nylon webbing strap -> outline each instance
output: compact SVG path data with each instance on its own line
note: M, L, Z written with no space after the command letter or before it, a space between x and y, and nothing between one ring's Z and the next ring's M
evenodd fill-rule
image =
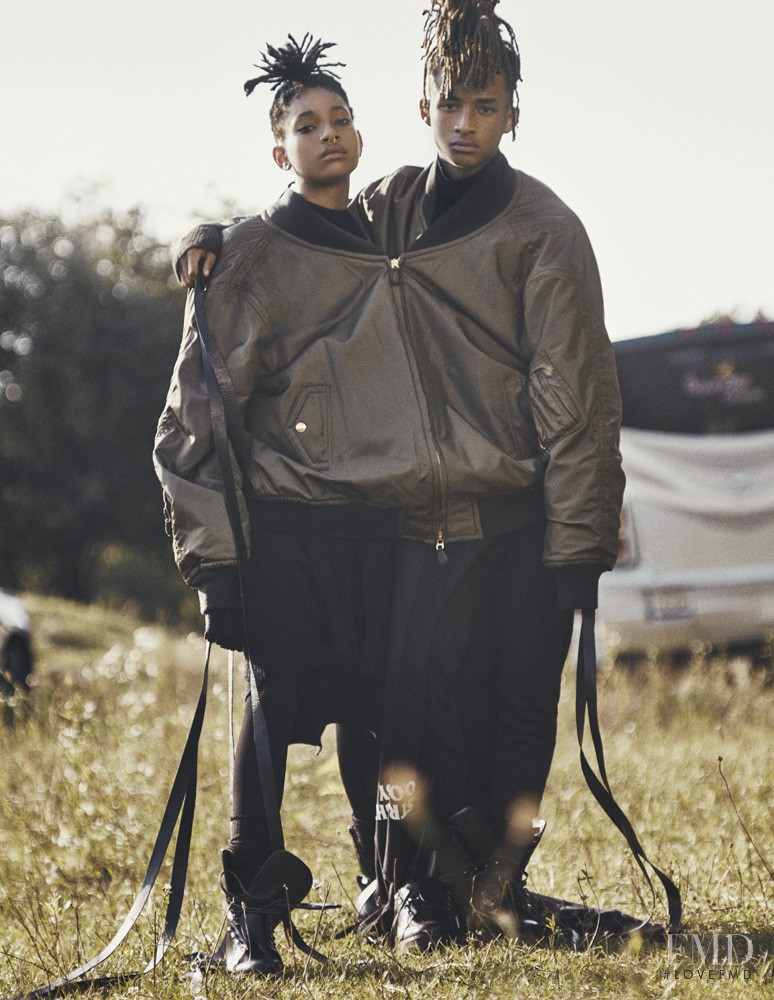
M36 1000L43 997L54 997L95 988L102 988L132 980L154 969L163 958L175 934L181 911L185 886L196 798L198 748L206 708L209 662L211 648L208 643L200 694L186 742L142 884L123 922L112 939L99 954L65 975L31 992L19 995L13 1000ZM141 972L118 973L112 976L84 979L86 975L112 955L126 939L145 906L159 873L175 828L180 818L170 882L171 887L162 934L153 957Z
M249 643L250 632L247 612L249 585L247 544L244 535L238 501L237 489L231 459L232 446L242 475L243 488L247 488L249 481L249 452L233 385L223 358L209 330L204 305L204 284L201 266L194 292L194 319L199 336L212 425L214 445L221 469L226 507L235 546L246 654L248 665L253 732L259 780L271 851L283 850L284 841L267 727L259 695L256 660L251 654Z
M670 931L677 931L681 925L682 907L680 893L674 882L648 859L630 822L615 800L608 781L597 711L597 694L595 620L595 610L583 610L578 655L576 683L576 725L580 751L581 767L589 788L604 811L624 837L652 892L654 891L650 876L645 866L649 865L661 881L667 897ZM587 715L599 772L599 776L594 772L583 750L583 741L585 721Z

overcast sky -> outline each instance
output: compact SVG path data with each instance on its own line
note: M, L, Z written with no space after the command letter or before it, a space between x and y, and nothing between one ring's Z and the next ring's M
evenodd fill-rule
M765 0L503 0L498 10L513 23L522 52L521 120L515 144L506 138L501 147L513 165L548 183L583 219L599 259L610 333L614 340L692 325L720 310L749 320L759 309L774 317L774 185L771 180L774 158L774 2ZM170 242L199 217L219 213L224 202L244 213L257 211L281 194L286 178L272 162L267 91L244 98L242 87L265 44L309 31L338 43L335 55L348 64L342 76L366 144L352 190L404 163L428 163L433 155L430 131L420 121L422 12L428 0L292 0L284 5L263 0L15 0L1 0L3 94L0 166L0 217L24 207L70 212L73 192L88 192L87 200L121 209L140 204L154 233Z

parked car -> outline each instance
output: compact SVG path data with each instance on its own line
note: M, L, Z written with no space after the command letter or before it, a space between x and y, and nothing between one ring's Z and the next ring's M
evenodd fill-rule
M763 321L747 324L724 323L614 343L623 402L622 457L627 479L622 516L617 567L600 580L600 616L609 644L621 654L632 656L653 647L686 650L699 644L761 646L774 636L774 322Z
M21 601L0 589L0 693L9 693L16 689L28 687L28 679L32 669L32 658L28 617Z

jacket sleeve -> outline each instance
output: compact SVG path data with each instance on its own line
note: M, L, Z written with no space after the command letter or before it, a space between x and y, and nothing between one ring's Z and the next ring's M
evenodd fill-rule
M545 462L544 494L547 514L547 531L544 556L545 565L558 574L560 602L569 607L596 607L596 585L601 572L615 565L624 477L619 449L621 406L614 353L604 325L601 287L595 258L583 227L573 215L569 229L546 237L525 286L524 319L530 354L529 393L533 416Z
M163 490L167 530L172 539L175 560L185 581L204 594L203 607L233 606L237 603L235 547L227 514L222 474L214 446L210 413L198 336L193 321L193 291L187 301L183 337L164 408L158 424L154 450L154 466ZM205 306L209 326L229 369L241 410L250 391L249 379L254 368L249 362L256 314L254 309L237 290L219 285L216 280L207 293ZM249 545L248 519L239 468L232 451L232 464L238 492L243 530Z

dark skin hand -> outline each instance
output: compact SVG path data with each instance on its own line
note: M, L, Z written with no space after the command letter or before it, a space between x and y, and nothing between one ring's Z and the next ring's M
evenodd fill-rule
M217 259L216 253L198 248L192 248L181 258L179 268L179 280L184 287L191 288L195 286L200 260L204 259L203 275L206 279L211 273Z

